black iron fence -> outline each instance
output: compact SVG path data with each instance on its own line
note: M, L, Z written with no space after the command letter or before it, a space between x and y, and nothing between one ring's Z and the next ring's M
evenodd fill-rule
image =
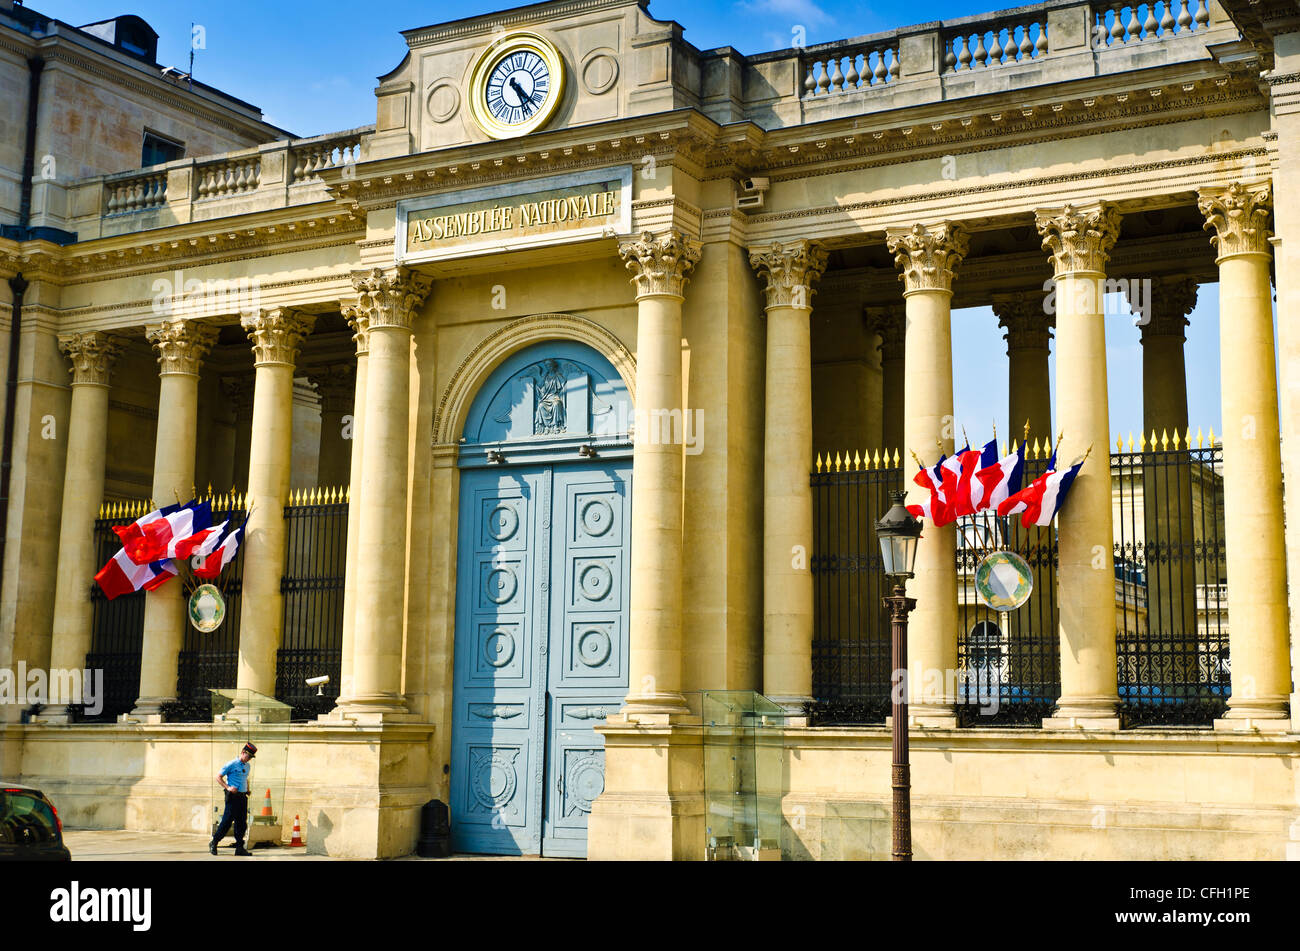
M138 696L143 635L144 593L140 592L108 600L97 584L89 580L92 609L92 628L91 647L86 659L87 669L103 671L103 704L97 716L86 716L83 706L73 705L76 719L88 722L111 722L132 709ZM105 502L94 525L94 541L97 565L103 565L121 549L121 541L112 528L127 525L151 510L147 501Z
M282 645L277 658L276 699L293 706L292 719L307 719L330 711L338 697L341 679L344 578L346 562L348 504L345 489L316 489L293 494L285 511L286 533L286 563L281 585L284 602ZM310 686L304 681L328 674L329 684Z
M280 587L285 599L282 647L277 656L276 698L291 705L293 719L306 719L331 710L341 687L342 619L348 500L346 489L318 489L293 492L284 511L286 527L286 559ZM167 722L201 722L210 718L210 689L235 688L237 680L244 560L242 546L216 582L226 601L226 617L216 630L203 634L187 622L177 660L176 699L162 707ZM92 644L86 665L104 670L104 705L96 720L110 721L132 709L138 696L143 636L144 592L121 596L109 602L96 584L92 590L93 618ZM95 528L97 555L101 565L121 548L113 527L127 525L151 509L150 501L106 502ZM246 517L245 499L238 492L211 497L214 523L227 520L238 527ZM329 684L309 686L304 681L328 674Z
M1221 447L1199 444L1191 448L1185 439L1141 445L1111 455L1115 541L1117 671L1123 723L1135 727L1156 724L1203 726L1222 713L1229 694L1226 585L1223 537ZM1017 515L1004 520L980 515L958 521L958 588L957 671L951 672L960 722L969 726L1037 726L1052 710L1060 694L1056 529L1025 528ZM881 723L888 714L891 666L888 617L881 603L885 580L873 525L889 507L888 492L903 487L904 471L888 459L848 460L841 457L810 474L814 500L814 546L810 561L815 591L812 723L825 725ZM974 594L974 573L980 562L994 550L1010 550L1026 561L1034 577L1034 593L1024 607L1002 615L983 606ZM1026 460L1025 484L1046 470L1045 447Z
M1128 725L1207 725L1224 713L1230 695L1227 600L1221 447L1180 436L1156 438L1154 432L1149 440L1111 455L1112 488L1117 497L1115 535L1118 685L1122 716Z

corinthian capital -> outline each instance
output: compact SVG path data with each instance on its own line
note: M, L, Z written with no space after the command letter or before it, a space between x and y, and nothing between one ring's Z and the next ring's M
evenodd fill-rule
M905 353L905 333L906 323L905 306L901 304L864 307L864 317L868 332L878 334L881 338L880 350L883 361L902 359Z
M1113 204L1100 202L1084 207L1078 207L1068 204L1059 209L1040 210L1036 215L1036 225L1042 240L1042 249L1050 251L1057 278L1077 272L1103 273L1120 230L1121 217Z
M810 309L812 295L815 291L813 285L819 280L827 265L828 253L818 242L798 241L783 245L773 243L770 247L750 249L750 264L766 281L767 307L790 307Z
M353 332L353 339L357 357L368 355L369 323L369 318L361 312L355 302L342 302L339 310Z
M1270 254L1271 250L1268 240L1272 233L1267 226L1272 206L1271 184L1267 183L1247 187L1239 183L1233 183L1225 188L1204 188L1199 191L1198 208L1205 217L1204 229L1216 231L1211 238L1220 259L1237 254Z
M219 332L216 327L194 320L173 320L147 327L146 334L157 352L161 375L174 374L198 375L203 358L215 344Z
M999 319L999 325L1008 331L1004 336L1008 345L1007 354L1019 350L1049 350L1051 333L1055 323L1054 316L1047 314L1044 305L1044 297L1041 291L1026 293L993 294L991 303L994 313Z
M278 365L291 367L295 365L301 341L311 331L316 318L285 308L270 308L257 310L243 315L240 321L252 344L255 366L265 366Z
M944 222L929 228L919 222L906 229L888 229L886 237L888 250L895 255L895 264L902 269L900 279L904 285L904 294L928 290L951 291L955 268L965 256L969 248L969 238L964 227L958 223Z
M1185 327L1190 323L1187 319L1196 304L1198 293L1198 284L1193 278L1153 278L1148 285L1132 281L1126 285L1126 294L1132 311L1143 314L1139 322L1141 342L1145 342L1149 337L1172 336L1185 339ZM1140 298L1145 295L1145 302Z
M59 337L59 347L72 360L73 385L86 384L108 386L113 366L124 345L124 340L106 332L87 332Z
M636 285L638 298L650 296L670 296L681 297L690 272L702 256L702 244L676 230L657 235L646 232L620 241L619 253L632 275L631 281Z
M306 375L315 388L320 399L322 412L349 413L354 405L355 383L355 368L350 365L333 365L316 370Z
M403 267L385 269L375 269L353 273L353 284L358 294L356 309L358 317L364 317L367 323L367 331L384 327L410 329L415 312L423 303L429 293L431 281Z

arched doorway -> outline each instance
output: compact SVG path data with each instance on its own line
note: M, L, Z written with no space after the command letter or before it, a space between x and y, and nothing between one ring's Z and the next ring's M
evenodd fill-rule
M455 850L501 854L585 855L587 815L604 786L604 745L592 728L618 709L628 689L628 607L632 460L628 431L632 413L626 386L607 359L577 342L551 341L526 348L507 359L479 390L468 413L458 460L461 467L450 806Z

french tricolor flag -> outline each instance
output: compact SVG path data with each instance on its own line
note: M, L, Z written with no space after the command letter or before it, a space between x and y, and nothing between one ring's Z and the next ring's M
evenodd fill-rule
M1017 449L1009 455L983 467L976 474L976 481L982 491L982 496L976 510L995 509L1005 500L1021 490L1023 477L1025 445L1023 440Z
M929 491L929 497L920 504L906 505L907 511L916 517L929 519L933 524L947 524L944 520L946 509L945 498L942 487L942 467L946 457L942 455L933 466L925 466L913 452L913 457L920 468L913 478L914 483Z
M984 493L984 486L976 477L979 471L995 463L997 459L996 441L990 441L981 449L966 448L945 462L945 496L952 501L949 507L950 521L958 517L972 515L981 510Z
M221 572L234 558L243 539L247 518L244 523L237 529L224 536L218 545L215 541L210 549L198 552L191 558L194 576L210 580L217 578ZM222 529L228 523L222 523Z
M1022 525L1044 527L1049 526L1062 507L1069 490L1087 456L1085 455L1066 470L1059 473L1051 468L1027 487L1010 496L997 507L999 517L1022 513Z
M211 502L197 503L196 499L183 505L168 506L145 515L130 525L113 528L123 543L126 554L137 565L171 558L189 559L209 536L211 521Z
M173 561L167 560L136 565L128 556L126 550L122 549L93 577L109 600L141 590L151 591L175 577L178 571Z

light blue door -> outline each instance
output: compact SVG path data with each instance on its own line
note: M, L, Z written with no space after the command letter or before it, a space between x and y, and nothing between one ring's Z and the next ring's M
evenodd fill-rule
M585 855L587 818L593 801L604 788L604 751L593 727L619 708L628 688L628 614L631 462L469 469L462 472L450 803L454 847L457 851L511 854Z

